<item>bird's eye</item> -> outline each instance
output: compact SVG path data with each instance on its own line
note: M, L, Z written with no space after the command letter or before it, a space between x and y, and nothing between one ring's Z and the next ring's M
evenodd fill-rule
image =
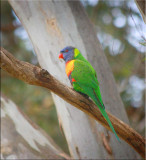
M65 50L65 52L68 52L68 50Z

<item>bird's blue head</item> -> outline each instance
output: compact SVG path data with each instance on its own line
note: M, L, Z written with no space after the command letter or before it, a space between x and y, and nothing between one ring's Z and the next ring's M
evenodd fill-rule
M74 59L74 50L75 48L71 46L68 46L64 48L60 51L59 58L60 59L64 59L65 62L67 62L73 59Z

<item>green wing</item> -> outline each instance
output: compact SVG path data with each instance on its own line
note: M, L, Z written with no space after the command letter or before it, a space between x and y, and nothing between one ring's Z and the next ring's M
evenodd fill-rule
M100 106L104 108L103 101L102 103L102 98L100 92L99 83L96 77L95 78L95 73L96 73L93 67L89 64L83 61L79 60L75 60L74 66L74 70L72 71L71 78L73 78L77 81L74 83L73 82L73 86L75 90L83 93L86 94L93 99L94 103L95 101L95 99L97 99ZM93 91L94 89L94 93ZM96 98L95 96L96 94Z
M75 78L76 81L81 83L87 86L89 86L93 88L97 88L97 87L99 84L97 79L95 78L93 70L94 71L95 71L92 66L85 62L80 60L75 60L74 65L74 70L72 72L71 77Z

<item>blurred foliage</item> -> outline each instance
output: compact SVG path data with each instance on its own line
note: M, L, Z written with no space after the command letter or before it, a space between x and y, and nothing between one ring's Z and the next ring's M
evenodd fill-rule
M145 70L144 61L144 47L145 42L144 35L141 29L142 19L137 8L131 7L136 4L133 2L129 3L129 1L91 1L81 1L83 4L91 20L94 25L97 32L98 37L104 50L113 72L117 83L118 88L126 108L128 116L130 120L131 124L137 131L143 135L145 130L144 125L144 78L144 68ZM35 122L47 132L64 151L68 152L66 141L59 128L57 116L55 108L50 92L44 88L28 85L18 80L11 77L6 73L2 71L1 74L2 79L1 82L1 88L3 93L8 97L14 101L17 105L21 107L26 114ZM21 24L16 17L11 7L7 1L1 1L1 24L2 46L12 53L16 57L21 60L29 62L38 65L37 59L33 50L30 42L28 38L27 34ZM98 2L93 4L90 2Z
M144 53L143 55L138 51L136 46L132 45L130 41L129 42L129 37L131 37L136 33L131 33L133 32L133 28L136 28L136 25L132 26L131 23L135 23L134 21L135 21L133 17L136 17L142 21L140 14L130 8L129 3L126 1L119 1L118 3L114 1L99 1L97 6L90 6L87 2L86 7L89 16L94 24L97 30L97 34L101 42L110 64L114 73L116 80L121 80L128 76L132 74L136 74L137 76L144 77L144 70L140 72L135 72L135 68L133 68L138 66L133 64L141 63L143 56L144 58ZM132 21L134 22L129 22L129 19L134 20ZM142 40L142 35L138 33ZM135 36L134 38L137 40L137 45L139 43ZM140 48L144 47L139 45ZM139 32L139 29L135 30ZM143 64L142 63L144 69L144 63ZM121 23L122 25L119 24Z

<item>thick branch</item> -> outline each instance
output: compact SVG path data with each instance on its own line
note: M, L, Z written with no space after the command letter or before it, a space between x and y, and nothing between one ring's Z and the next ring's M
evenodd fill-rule
M10 75L19 79L29 84L34 85L41 86L48 89L56 94L72 105L86 113L92 117L101 124L109 130L111 131L110 127L109 126L101 114L99 110L95 104L89 99L86 98L72 89L63 84L56 79L45 70L33 65L26 62L20 61L16 59L9 52L2 48L1 49L1 60L0 65L3 70L7 71ZM145 156L145 139L129 126L120 120L109 113L107 112L110 119L119 137L120 137L130 145L144 158Z

